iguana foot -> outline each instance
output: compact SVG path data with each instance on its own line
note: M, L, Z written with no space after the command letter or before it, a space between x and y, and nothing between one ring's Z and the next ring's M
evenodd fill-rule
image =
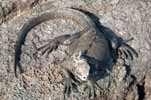
M78 92L77 85L78 87L79 83L71 78L65 78L64 83L65 81L64 86L65 84L64 95L64 100L66 100L66 98L67 98L71 95Z
M80 83L79 81L75 79L74 75L68 70L66 69L62 69L65 77L64 80L64 87L65 85L64 94L64 100L66 100L70 95L71 93L72 95L78 92L78 88L77 88Z
M122 41L121 39L122 42L119 48L118 49L118 53L119 57L123 58L127 58L133 60L134 56L137 57L138 57L138 53L129 45L126 43L132 40L134 39L132 38L128 40L123 41L125 40Z
M117 53L117 58L128 59L129 59L133 60L134 56L137 57L138 57L138 53L129 45L127 44L128 42L133 40L133 38L131 38L127 40L123 40L122 38L118 38L117 41L111 41L112 48L115 49L116 55Z
M52 51L57 49L59 45L63 45L68 46L72 44L73 41L74 43L74 40L78 38L80 35L81 34L77 33L72 35L70 34L59 36L51 40L48 40L50 41L46 44L36 49L38 50L36 51L40 51L42 56L43 54L47 53L46 56L48 56L50 52L51 54Z
M59 42L53 40L44 45L38 48L37 50L41 52L41 55L45 54L47 51L47 55L52 52L52 51L57 49L59 45Z
M101 89L96 82L93 82L89 80L86 84L86 88L85 86L84 91L87 89L88 93L88 98L86 99L90 100L94 100L96 96L96 89Z
M38 48L36 47L38 52L39 50L40 52L41 56L42 55L46 53L47 53L47 55L52 52L52 51L57 49L59 45L64 45L63 42L71 37L71 35L61 35L63 36L59 36L55 38L48 41L49 42L45 44Z

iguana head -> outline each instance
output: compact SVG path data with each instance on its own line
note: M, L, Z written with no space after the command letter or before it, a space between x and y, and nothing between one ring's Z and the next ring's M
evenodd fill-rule
M73 57L74 64L74 68L73 72L76 77L83 81L86 81L89 75L90 67L86 60L85 59L80 57L81 56L81 52L77 53L79 54L74 54Z

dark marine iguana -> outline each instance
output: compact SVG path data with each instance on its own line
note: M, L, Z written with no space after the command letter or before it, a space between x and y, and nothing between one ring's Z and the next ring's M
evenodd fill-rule
M92 67L96 68L96 69L100 67L112 66L113 62L111 51L109 46L109 42L104 36L97 28L95 24L90 17L78 10L69 8L64 8L62 9L56 9L53 11L45 13L33 18L29 21L25 23L20 32L16 42L15 53L15 64L14 68L16 77L17 77L17 68L19 68L20 73L23 73L24 71L20 62L21 58L21 54L22 52L21 50L24 43L27 35L30 30L37 25L45 21L61 18L62 19L71 20L80 28L80 32L74 34L70 34L59 36L49 41L49 43L37 49L40 50L38 51L43 50L43 54L46 52L50 52L57 49L59 45L64 45L64 41L65 43L67 39L70 41L69 46L69 51L67 59L62 63L64 75L65 77L65 94L69 95L72 90L73 86L77 85L77 81L72 77L73 75L76 79L80 79L82 81L88 81L89 95L93 100L95 93L94 89L95 85L95 81L99 79L96 77L98 73L90 73L91 65L93 65ZM118 48L117 47L115 43L111 43L114 50L115 49ZM123 51L125 51L124 48Z

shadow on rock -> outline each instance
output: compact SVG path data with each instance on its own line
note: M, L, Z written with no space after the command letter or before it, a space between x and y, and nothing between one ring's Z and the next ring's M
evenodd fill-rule
M131 71L130 66L125 63L127 59L128 60L134 60L135 56L136 58L138 57L138 53L136 52L134 48L133 48L129 45L127 44L128 42L133 40L133 37L127 40L123 40L122 37L117 36L115 32L114 32L109 28L105 26L103 26L100 22L98 17L94 14L88 11L82 10L84 9L76 8L73 7L72 9L74 9L78 10L82 12L88 16L93 20L95 24L97 29L102 33L103 33L104 36L108 42L110 49L113 61L113 64L122 65L126 67L126 70L127 72L125 77L129 75ZM108 71L112 72L112 63L110 67L108 64L108 68L106 65L104 69L103 67L103 71L100 72L103 74L99 74L98 78L96 79L100 79L106 76ZM95 73L99 72L100 73L97 69L91 66L90 74L91 73ZM95 60L97 61L98 60L94 59ZM102 35L101 33L100 35Z

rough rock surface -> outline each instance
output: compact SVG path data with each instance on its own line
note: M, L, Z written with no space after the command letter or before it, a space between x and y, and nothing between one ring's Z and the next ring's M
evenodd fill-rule
M150 100L151 96L151 84L150 86L151 78L151 38L151 0L41 0L42 7L40 4L36 5L33 9L21 11L18 15L14 15L15 17L7 19L5 22L1 22L0 29L0 89L0 99L3 100L62 100L63 96L63 91L64 87L62 83L57 83L62 81L63 77L57 65L57 61L65 56L63 51L67 47L60 46L58 50L50 54L48 58L44 56L40 57L36 60L33 56L35 50L34 43L38 46L46 43L48 39L51 39L56 36L67 33L73 33L77 31L78 27L73 25L71 21L60 19L49 21L41 24L36 27L28 34L26 43L23 48L22 61L23 65L26 69L26 72L17 79L15 78L13 69L14 65L14 47L18 33L24 23L28 21L32 16L35 16L42 12L53 9L53 7L79 7L95 14L100 18L100 23L110 29L118 35L124 39L128 39L130 37L134 37L134 40L129 43L139 54L139 57L133 61L128 62L128 66L113 66L113 69L108 76L98 81L98 82L102 88L101 93L97 90L97 94L100 94L96 98L96 100ZM12 9L12 0L0 0L0 21L2 20L4 14L4 10L2 8L8 8L10 13ZM87 98L87 94L85 92L80 92L79 94L69 98L69 100L84 100ZM79 86L79 88L82 91L83 86ZM5 16L10 16L6 12ZM28 2L29 6L31 2Z

